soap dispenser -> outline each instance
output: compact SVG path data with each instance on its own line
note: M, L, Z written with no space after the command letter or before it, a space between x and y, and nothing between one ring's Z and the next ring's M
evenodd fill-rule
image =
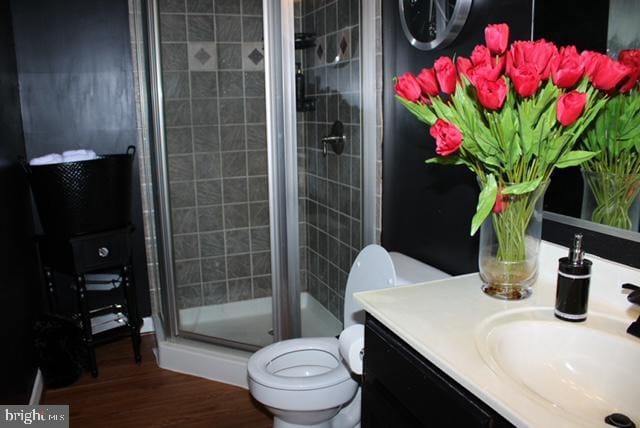
M569 256L559 259L555 309L555 317L566 321L577 322L585 321L587 317L587 313L592 262L584 258L583 239L582 234L576 234L569 252Z

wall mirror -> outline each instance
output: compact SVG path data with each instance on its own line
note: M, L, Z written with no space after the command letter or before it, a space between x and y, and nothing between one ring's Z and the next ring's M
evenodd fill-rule
M552 183L545 199L545 220L568 226L573 230L577 228L593 232L600 236L616 238L626 241L624 245L631 243L640 243L640 196L636 195L635 199L635 205L631 205L628 212L630 223L628 227L607 225L593 214L592 198L594 193L583 173L577 168L557 171L552 178ZM609 0L608 17L593 17L595 28L597 19L601 20L602 27L606 32L606 51L611 56L616 59L620 50L632 48L640 48L640 28L637 24L640 20L640 2L636 0ZM607 197L614 197L611 191L605 191ZM570 40L564 40L564 44L569 44ZM580 44L577 40L575 44L580 48ZM636 252L635 258L640 258ZM568 237L564 235L563 240Z

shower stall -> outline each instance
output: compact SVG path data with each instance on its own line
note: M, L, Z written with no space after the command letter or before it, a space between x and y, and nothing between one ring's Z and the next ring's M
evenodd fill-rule
M156 312L165 337L180 337L247 351L255 350L276 340L305 336L333 336L341 332L346 280L352 263L361 248L375 240L376 176L375 13L372 2L355 0L132 0L131 15L142 114L140 122L147 144L141 158L146 164L147 223L148 251L154 251Z

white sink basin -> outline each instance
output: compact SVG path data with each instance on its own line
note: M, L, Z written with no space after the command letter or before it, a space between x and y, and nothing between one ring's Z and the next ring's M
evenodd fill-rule
M573 323L557 320L550 308L530 308L521 310L507 311L489 318L479 325L476 331L476 343L480 354L493 371L524 394L555 411L579 425L592 426L605 426L604 417L613 413L623 413L640 426L640 340L625 333L630 322L591 312L586 323Z

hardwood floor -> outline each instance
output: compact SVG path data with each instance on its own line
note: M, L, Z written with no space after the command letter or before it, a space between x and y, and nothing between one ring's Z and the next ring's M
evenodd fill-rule
M87 373L75 384L69 387L45 392L44 402L48 404L70 404L71 427L214 427L219 428L272 427L272 419L268 412L258 403L254 401L247 390L236 387L162 369L157 366L152 350L154 346L154 335L144 335L142 345L142 362L139 366L134 363L130 340L126 338L97 348L98 365L100 372L99 377L94 379Z

